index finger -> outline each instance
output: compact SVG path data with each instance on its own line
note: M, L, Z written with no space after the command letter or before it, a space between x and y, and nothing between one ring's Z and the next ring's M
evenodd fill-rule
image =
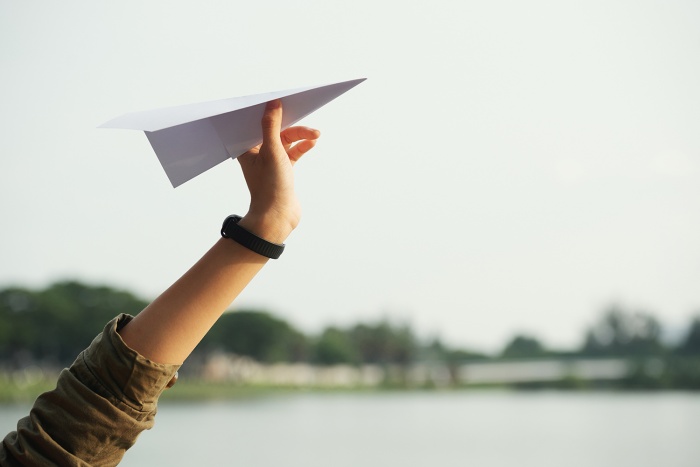
M282 142L286 147L298 141L307 139L308 140L314 140L319 138L321 134L319 130L304 126L294 126L296 127L291 127L281 132L280 137Z

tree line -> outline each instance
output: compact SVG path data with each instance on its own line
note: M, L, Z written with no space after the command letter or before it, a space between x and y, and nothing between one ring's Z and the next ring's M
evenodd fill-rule
M606 310L594 324L584 331L581 348L566 351L549 349L534 336L517 335L508 341L501 352L489 354L447 346L438 339L423 343L408 325L382 320L343 327L329 326L317 335L307 335L288 322L266 311L254 310L241 310L224 314L195 351L201 354L216 351L223 351L248 356L262 363L288 362L308 362L320 365L348 364L352 365L369 364L406 366L419 361L436 361L451 365L482 360L505 359L566 358L582 357L591 358L614 357L638 359L653 358L669 359L700 358L700 315L691 320L680 342L669 344L662 339L662 324L652 314L627 310L617 305ZM138 314L148 303L130 292L103 285L96 286L74 281L64 281L52 284L41 290L10 286L0 290L0 366L7 368L20 368L27 365L66 366L85 348L109 320L121 313Z

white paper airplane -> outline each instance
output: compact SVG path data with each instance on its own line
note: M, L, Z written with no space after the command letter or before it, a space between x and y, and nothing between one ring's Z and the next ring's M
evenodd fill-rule
M365 80L363 78L342 82L273 92L126 114L102 124L100 128L134 129L144 131L174 188L180 185L229 158L235 158L262 142L262 132L260 123L266 103L274 99L281 99L283 107L282 129L287 128Z

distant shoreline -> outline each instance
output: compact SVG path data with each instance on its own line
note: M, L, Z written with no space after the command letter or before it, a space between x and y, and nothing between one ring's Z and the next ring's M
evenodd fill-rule
M482 385L447 387L412 387L392 385L385 385L374 387L335 387L307 386L303 387L260 385L244 385L228 382L209 382L201 380L180 380L173 389L166 390L160 398L160 402L188 402L222 400L232 400L294 394L372 393L392 392L401 393L417 392L434 393L499 391L524 392L551 391L588 393L605 392L632 393L661 393L680 392L699 393L696 389L665 387L625 387L611 384L583 385L574 385L561 382L554 384ZM52 390L55 386L55 380L46 379L21 388L4 378L0 378L0 405L31 404L41 393Z

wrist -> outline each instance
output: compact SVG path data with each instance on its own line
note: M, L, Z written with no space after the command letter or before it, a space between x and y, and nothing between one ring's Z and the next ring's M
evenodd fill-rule
M237 224L259 237L273 243L282 244L291 233L297 225L299 221L298 217L292 218L277 215L273 212L259 213L250 210Z

